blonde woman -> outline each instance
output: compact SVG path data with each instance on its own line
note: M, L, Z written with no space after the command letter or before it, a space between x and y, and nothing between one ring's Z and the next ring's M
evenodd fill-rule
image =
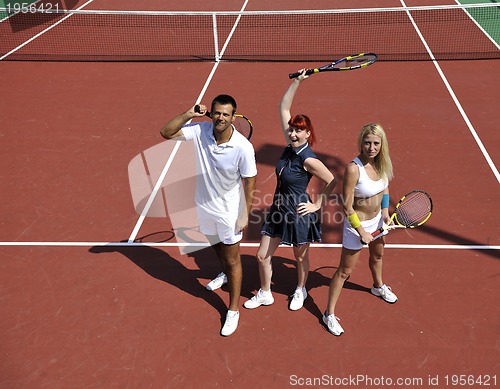
M359 258L363 245L368 245L369 251L369 265L373 280L373 286L370 292L390 303L397 302L397 297L384 282L382 276L382 260L384 249L384 235L374 240L371 234L390 219L388 211L389 203L389 182L393 177L393 172L386 134L380 124L370 123L362 128L358 139L359 155L348 164L345 171L342 189L345 217L340 263L330 283L327 309L323 317L323 322L333 335L340 336L344 331L335 315L335 308L345 281L349 278Z

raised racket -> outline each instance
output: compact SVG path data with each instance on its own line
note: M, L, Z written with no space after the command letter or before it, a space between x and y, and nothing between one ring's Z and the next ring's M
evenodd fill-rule
M433 208L433 203L429 194L421 190L413 190L401 198L396 206L395 210L390 219L389 224L385 224L371 235L375 238L379 237L384 231L401 228L414 228L423 225L431 216Z
M305 74L310 75L316 73L330 71L346 71L360 69L368 66L376 62L378 59L377 55L373 53L360 53L360 54L348 56L325 65L318 68L307 69ZM301 73L299 72L289 74L290 79L298 77Z
M253 125L251 121L245 115L239 114L235 114L235 119L233 124L237 131L243 135L249 140L251 139L253 132ZM194 109L196 113L200 113L200 106L196 105ZM211 118L211 115L209 111L206 111L205 116Z

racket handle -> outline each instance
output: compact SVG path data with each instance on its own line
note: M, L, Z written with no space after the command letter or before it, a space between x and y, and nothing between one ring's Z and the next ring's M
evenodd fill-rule
M317 72L319 71L316 69L307 69L305 73L305 75L310 75ZM297 72L289 74L289 78L292 79L292 78L296 78L302 74L301 72Z
M384 231L384 228L382 227L372 233L371 235L375 238L379 237Z
M200 110L200 106L197 104L196 106L195 104L194 111L197 113L201 113ZM211 117L210 114L209 110L208 112L207 110L205 113L205 116L210 117Z

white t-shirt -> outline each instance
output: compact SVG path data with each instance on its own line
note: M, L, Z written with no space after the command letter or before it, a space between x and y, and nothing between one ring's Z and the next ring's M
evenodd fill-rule
M197 159L196 163L197 169L195 203L210 214L218 215L231 213L238 214L240 205L244 204L241 178L253 177L257 175L254 146L241 134L235 128L229 141L223 144L218 145L213 134L213 123L204 121L188 124L182 127L183 137L177 139L193 140Z

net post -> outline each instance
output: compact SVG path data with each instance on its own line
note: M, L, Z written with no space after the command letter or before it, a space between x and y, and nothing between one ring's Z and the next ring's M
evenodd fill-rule
M215 58L215 62L219 62L220 60L220 55L218 47L218 43L217 24L217 14L214 12L213 14L212 12L213 30L214 42Z

